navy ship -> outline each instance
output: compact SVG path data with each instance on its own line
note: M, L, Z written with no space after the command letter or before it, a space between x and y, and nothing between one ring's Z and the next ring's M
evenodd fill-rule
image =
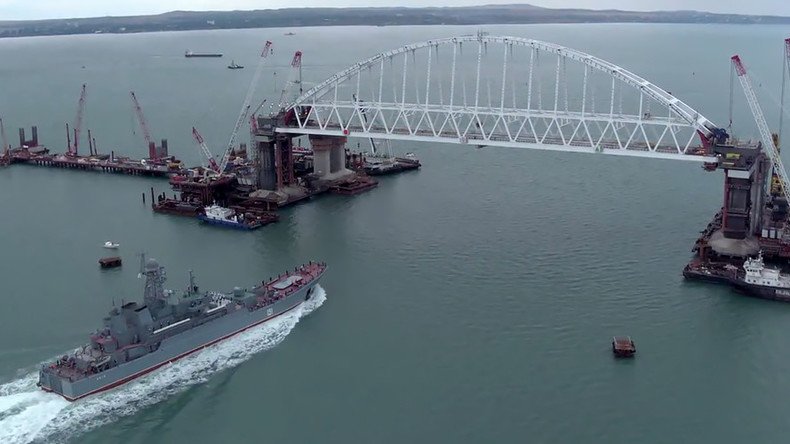
M748 258L743 265L744 274L738 275L731 281L731 285L737 290L750 296L786 302L790 302L790 276L785 275L777 268L766 267L763 258L761 251L756 258Z
M163 366L293 310L313 295L315 288L326 269L326 263L310 262L248 289L236 287L231 293L201 292L190 270L188 287L179 294L164 288L166 273L156 260L141 258L141 276L145 276L144 303L128 302L112 309L104 319L103 327L90 335L90 342L69 355L65 355L53 362L42 365L39 374L38 386L45 391L56 393L71 401L111 389L138 378Z

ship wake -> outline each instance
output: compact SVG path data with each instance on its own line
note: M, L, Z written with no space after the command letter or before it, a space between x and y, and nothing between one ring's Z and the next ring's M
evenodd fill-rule
M38 376L36 371L14 381L0 385L0 443L9 444L41 442L62 442L72 440L77 435L136 412L143 408L157 403L196 384L206 382L214 373L237 366L257 353L270 349L280 343L296 325L301 318L321 306L326 299L325 291L318 284L314 297L296 309L262 325L251 329L220 343L164 367L148 375L114 390L70 403L58 395L41 391L36 386Z

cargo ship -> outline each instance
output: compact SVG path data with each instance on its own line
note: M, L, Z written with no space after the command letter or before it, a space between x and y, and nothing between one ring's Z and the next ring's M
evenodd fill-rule
M101 328L90 335L90 342L75 351L41 367L37 384L42 390L55 393L71 401L112 389L156 370L161 367L291 311L313 296L315 289L326 269L326 263L310 262L248 289L236 287L229 293L200 291L191 271L187 288L180 294L164 288L166 277L164 268L155 260L141 258L141 276L145 276L143 303L127 302L120 307L111 309Z
M744 274L739 276L731 281L731 285L739 292L755 297L786 302L790 302L790 276L784 274L777 268L766 267L763 258L762 252L759 253L757 258L748 258L743 265Z
M221 57L224 55L221 53L196 53L192 51L188 50L185 53L185 57L189 58L194 57Z

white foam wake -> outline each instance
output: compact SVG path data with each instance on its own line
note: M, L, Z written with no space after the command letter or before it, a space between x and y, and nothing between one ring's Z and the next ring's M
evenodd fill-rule
M43 392L36 387L38 375L34 372L14 381L0 385L0 443L9 444L40 442L60 442L72 439L77 435L159 402L195 384L205 382L212 374L235 366L247 360L254 354L274 347L284 339L301 318L321 306L326 299L325 291L317 285L314 297L293 311L162 368L146 376L111 391L70 403L58 395Z

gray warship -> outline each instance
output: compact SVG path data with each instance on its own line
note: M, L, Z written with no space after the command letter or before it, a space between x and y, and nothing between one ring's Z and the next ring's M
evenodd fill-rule
M145 275L144 304L129 302L123 303L120 308L114 307L104 319L103 327L90 336L90 343L50 363L44 364L40 370L38 386L45 391L56 393L71 401L111 389L131 381L179 359L295 309L312 296L315 288L326 269L326 263L310 262L248 289L236 287L231 293L201 292L190 270L189 285L181 294L165 289L166 273L156 260L141 258L141 276Z

